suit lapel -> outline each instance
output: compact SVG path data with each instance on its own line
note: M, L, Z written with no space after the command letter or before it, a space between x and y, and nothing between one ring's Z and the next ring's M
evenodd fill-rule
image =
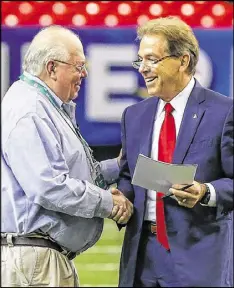
M173 163L178 164L182 163L185 157L191 143L193 139L199 124L205 112L205 106L200 104L205 100L204 90L196 80L195 86L191 94L188 99L187 105L186 105L177 140L173 158Z
M141 129L140 134L141 136L139 137L141 140L139 153L149 157L151 153L152 139L155 116L158 102L159 99L156 97L151 97L144 103L144 107L141 107L142 118L141 116L140 119L144 122L140 124Z
M139 154L142 154L146 156L150 157L151 153L152 139L154 123L158 101L158 97L151 97L141 103L141 107L139 111L139 118L141 122L139 124L140 129L139 132L140 146L139 150ZM142 202L142 208L145 209L145 207L146 193L147 189L140 187L138 187L141 196ZM144 215L144 212L141 214Z

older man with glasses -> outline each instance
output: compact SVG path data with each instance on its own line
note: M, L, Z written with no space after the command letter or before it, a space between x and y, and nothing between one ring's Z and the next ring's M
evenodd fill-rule
M2 101L2 179L1 200L2 198L1 237L1 287L35 286L40 287L79 287L78 277L72 261L74 257L95 244L102 232L104 218L110 218L120 223L126 223L132 214L133 208L129 200L117 189L108 187L117 179L119 171L118 159L110 159L99 163L94 159L91 149L81 134L75 118L75 104L73 100L77 97L83 80L88 75L85 65L85 57L82 44L77 35L70 30L57 26L50 26L40 31L34 38L25 56L23 66L23 73L20 77L9 89Z
M175 17L167 17L149 21L136 30L140 41L137 60L133 62L133 67L138 70L144 79L150 98L126 108L122 118L122 154L118 187L134 205L134 214L127 224L121 257L119 283L119 287L233 287L233 142L233 104L231 99L213 91L202 87L194 77L199 54L199 48L197 40L192 30L187 24ZM172 196L166 197L159 191L147 190L132 184L132 177L139 153L163 162L179 164L198 164L194 182L181 185L173 185L170 191Z

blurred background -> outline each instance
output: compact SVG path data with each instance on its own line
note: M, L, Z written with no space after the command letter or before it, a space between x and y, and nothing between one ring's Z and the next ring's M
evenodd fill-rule
M148 20L164 16L175 15L179 17L192 27L200 45L200 57L195 76L202 85L223 94L227 97L233 97L233 6L232 1L72 1L1 1L1 96L2 98L9 87L20 76L22 60L30 41L41 28L53 24L57 24L69 27L81 38L87 59L89 76L83 83L77 101L77 109L76 116L83 135L92 148L97 159L102 160L117 156L121 147L120 134L120 121L123 110L128 106L140 101L148 96L143 80L131 66L131 62L136 59L138 46L136 39L136 27ZM116 287L118 282L118 271L120 254L124 231L119 232L113 221L106 219L103 235L96 245L76 258L75 263L79 272L81 287Z

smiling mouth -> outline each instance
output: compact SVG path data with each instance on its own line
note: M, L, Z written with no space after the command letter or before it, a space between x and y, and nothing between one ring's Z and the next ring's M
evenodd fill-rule
M149 78L145 79L146 84L147 83L150 83L154 81L154 80L158 78L159 77L151 77L153 78Z

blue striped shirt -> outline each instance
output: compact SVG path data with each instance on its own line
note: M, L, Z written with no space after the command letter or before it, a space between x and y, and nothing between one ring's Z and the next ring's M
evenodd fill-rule
M34 232L39 232L47 234L59 244L68 250L79 253L93 245L100 237L103 226L103 219L111 213L113 206L112 196L109 190L104 190L94 185L91 175L87 159L82 143L47 98L36 89L20 79L10 87L2 101L2 146L1 150L2 164L2 205L1 232L14 232L22 235ZM101 162L101 169L106 182L112 182L117 178L119 170L117 160L112 159ZM75 103L71 101L65 108L74 124L75 122ZM40 79L24 72L26 76L49 88ZM62 101L50 90L52 96L62 110Z

